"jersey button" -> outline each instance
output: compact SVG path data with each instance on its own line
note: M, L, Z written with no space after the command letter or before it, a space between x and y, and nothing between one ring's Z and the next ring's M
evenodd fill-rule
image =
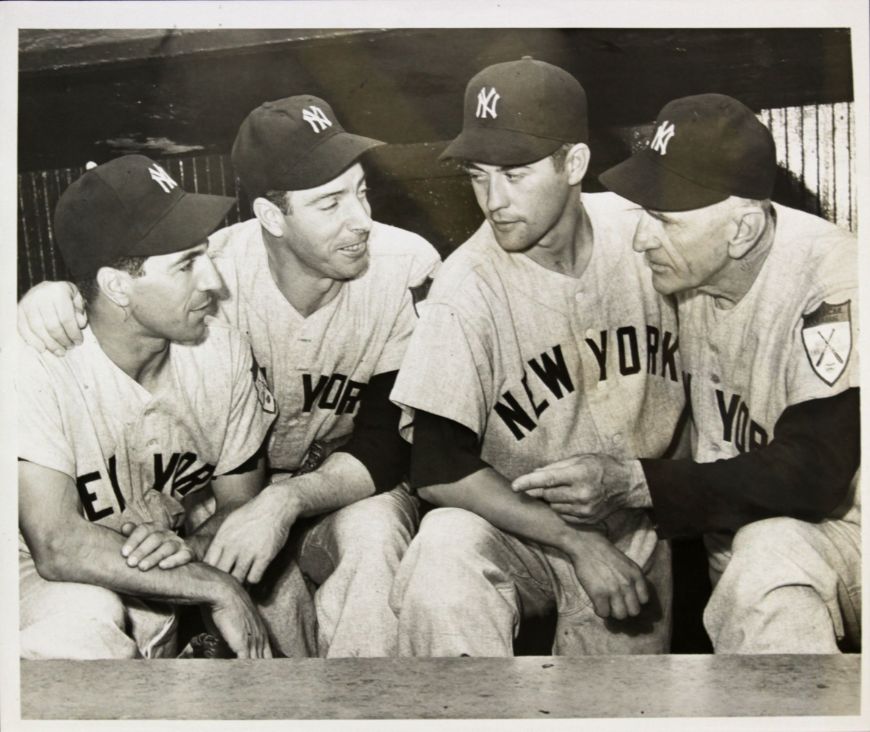
M592 328L590 328L585 331L585 337L588 339L592 339L595 337L596 333Z
M579 291L575 293L574 297L576 302L581 302L584 296L584 292Z
M711 381L716 384L720 383L720 378L715 374L711 374Z

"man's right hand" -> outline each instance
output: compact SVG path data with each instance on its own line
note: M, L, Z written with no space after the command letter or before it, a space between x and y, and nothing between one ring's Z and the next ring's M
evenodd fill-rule
M286 542L296 516L290 503L290 497L286 488L274 484L264 489L260 494L228 515L221 524L204 557L204 562L233 576L240 582L248 582L252 584L259 582L268 566Z
M31 288L18 303L18 331L25 342L39 351L49 350L59 356L63 356L65 351L82 342L82 329L87 325L87 317L82 296L73 283L44 281Z
M223 590L218 599L211 603L211 617L223 639L238 658L272 658L272 653L265 625L247 593L232 577L226 582L221 584Z
M641 606L650 600L646 579L640 567L612 544L604 535L592 530L577 530L575 537L566 551L573 564L578 580L593 602L595 613L603 618L612 617L618 619L637 616L641 610Z

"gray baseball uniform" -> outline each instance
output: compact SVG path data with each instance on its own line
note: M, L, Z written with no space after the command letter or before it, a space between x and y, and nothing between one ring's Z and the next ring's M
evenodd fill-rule
M61 359L49 353L41 354L21 343L18 377L19 411L19 458L64 473L75 481L84 518L118 532L124 523L151 521L168 528L179 528L184 515L183 499L208 485L211 478L240 466L258 450L274 417L266 408L267 390L257 390L250 347L239 334L223 325L212 323L208 337L197 345L169 344L170 353L160 375L159 389L150 392L129 377L105 355L89 327L83 331L84 343ZM39 647L54 646L54 652L77 639L69 628L87 607L68 608L69 618L58 625L40 622L50 604L56 602L54 584L37 576L26 543L19 532L22 606L22 645L26 656L32 635ZM150 656L164 640L172 625L172 612L155 612L156 622L146 622L145 604L128 598L140 611L132 616L151 630L141 634L140 652Z
M817 217L773 203L776 220L775 241L760 273L749 291L733 309L717 310L713 298L694 291L679 296L681 350L686 371L691 374L691 400L694 420L693 453L698 463L726 459L770 443L774 425L788 406L833 396L859 385L857 282L857 241L851 234ZM816 645L832 634L806 632L814 614L834 624L835 636L856 635L860 614L860 498L856 473L847 497L829 519L815 524L782 518L759 521L740 530L734 540L734 565L731 534L707 534L713 578L725 572L704 615L717 651L758 651L788 648L810 652L832 652L836 647ZM822 601L815 613L788 600L777 610L775 588L799 586L814 588Z
M391 398L404 408L403 429L410 429L414 410L422 410L464 425L481 438L481 458L509 480L543 465L581 452L601 452L621 456L661 456L671 444L684 403L675 306L653 290L649 271L629 246L638 218L637 208L613 194L582 194L594 233L593 255L581 277L575 278L548 270L524 255L507 253L498 245L487 222L445 262L430 292L425 311L410 344ZM581 641L571 632L557 632L556 652L617 652L613 633L592 629L604 623L595 616L570 564L551 550L523 541L537 553L537 563L547 568L539 581L555 586L560 619L583 630ZM457 619L443 612L443 620L408 622L409 632L438 625L431 638L417 638L410 646L439 654L450 652L452 641L440 646L446 637L467 636L468 647L481 654L510 652L511 623L499 631L480 628L474 618ZM659 542L650 521L643 512L618 512L609 524L614 543L641 566L650 567ZM474 596L479 567L471 567L467 577L457 570L457 580L468 588L470 606L496 618L500 601L486 591ZM439 543L426 533L436 531L435 515L428 517L412 547L417 572L425 574L427 545L437 554ZM409 614L441 608L437 601L404 601L408 577L401 574L396 603ZM492 527L476 517L468 517L457 531L489 532ZM670 597L669 555L665 546L655 561L664 553L661 593ZM669 617L662 633L649 648L667 646ZM489 645L479 643L474 637L500 636ZM481 539L473 545L497 546L500 542ZM503 534L503 541L520 542Z

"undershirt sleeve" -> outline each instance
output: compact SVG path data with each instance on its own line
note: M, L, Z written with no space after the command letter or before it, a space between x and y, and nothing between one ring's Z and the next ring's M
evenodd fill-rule
M826 517L844 500L853 477L860 465L860 422L859 389L852 388L835 396L801 402L787 408L775 425L774 438L769 445L729 459L706 463L683 460L640 459L653 503L653 514L661 538L695 535L716 530L736 530L749 523L766 518L784 516L810 521L818 521Z
M389 396L396 380L397 370L373 376L361 398L359 410L354 420L354 427L350 440L335 451L349 453L355 457L366 467L373 481L376 494L393 489L407 474L410 446L399 434L399 423L401 409L390 401Z
M477 435L470 429L452 420L423 411L417 410L414 419L414 440L411 452L410 486L413 491L432 485L440 485L454 483L490 465L480 458L480 445Z

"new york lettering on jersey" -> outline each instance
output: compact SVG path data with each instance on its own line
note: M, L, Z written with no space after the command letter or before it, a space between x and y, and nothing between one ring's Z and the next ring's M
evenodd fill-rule
M424 239L409 232L374 222L368 242L370 265L360 278L346 282L333 300L306 317L297 312L280 291L272 278L258 220L254 219L217 232L209 241L230 296L220 304L223 316L248 336L261 371L273 393L279 417L269 439L269 460L274 469L292 471L299 469L314 442L336 446L349 438L363 396L371 377L398 369L409 335L416 321L415 292L430 277L440 261L436 251Z
M596 241L585 272L579 278L546 269L525 255L504 252L486 223L445 262L434 283L391 398L403 408L402 428L409 437L415 408L436 414L468 427L481 438L481 457L508 479L576 452L601 452L619 455L660 456L668 448L685 401L675 305L655 292L642 258L630 249L638 214L628 210L626 202L610 194L584 194L583 201L592 219Z
M599 331L596 337L583 339L588 351L581 350L581 355L593 357L598 369L598 383L644 372L647 376L658 376L676 383L680 381L678 366L678 337L670 331L648 324L642 327L631 325ZM527 433L533 431L553 400L561 400L576 390L578 377L572 375L566 364L562 344L558 344L529 359L519 386L506 389L494 406L494 412L508 428L517 440L523 439ZM638 332L645 334L645 341L638 337Z
M250 356L250 348L239 334L218 323L210 325L208 338L196 345L173 344L157 385L149 392L120 369L104 354L90 328L85 328L83 344L61 358L22 346L19 354L24 377L18 381L23 405L20 416L19 457L72 477L84 517L118 531L125 521L153 520L175 527L183 514L182 499L209 484L214 475L236 468L257 451L274 417L267 408L271 395L256 388L257 371Z
M127 510L128 500L135 503L137 495L134 486L126 481L123 490L118 475L118 455L114 454L105 461L103 468L86 471L76 476L76 487L85 517L92 522L98 522L114 514L121 515ZM170 454L156 453L151 456L151 472L154 477L145 490L152 490L180 500L192 492L206 486L214 475L216 466L200 460L195 453L175 451ZM122 473L128 476L135 467L128 464ZM121 462L126 463L126 457L122 457Z

